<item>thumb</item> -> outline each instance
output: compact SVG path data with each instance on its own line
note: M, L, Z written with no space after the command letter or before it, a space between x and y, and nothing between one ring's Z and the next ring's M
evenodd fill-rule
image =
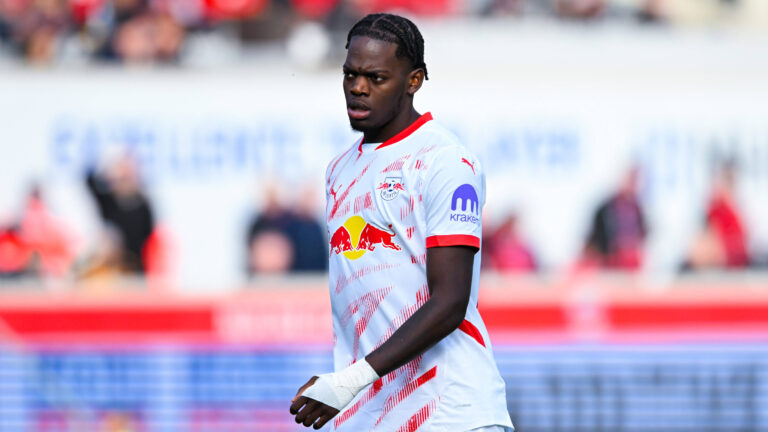
M301 387L299 389L294 397L293 396L292 402L295 402L301 395L306 389L313 385L318 378L317 376L313 376L310 380Z

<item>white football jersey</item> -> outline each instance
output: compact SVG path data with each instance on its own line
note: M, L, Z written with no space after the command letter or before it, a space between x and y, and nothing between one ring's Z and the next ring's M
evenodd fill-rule
M485 177L479 162L448 130L432 121L432 115L427 113L394 137L382 144L361 144L361 140L330 162L326 177L327 205L326 215L330 240L330 290L333 315L335 370L341 370L370 353L390 337L429 297L426 274L426 251L428 247L463 245L481 248L481 211L485 198ZM337 431L464 431L487 425L512 426L506 407L505 386L495 363L488 334L477 309L480 252L475 255L471 295L464 321L459 328L413 361L383 377L365 389L331 421Z

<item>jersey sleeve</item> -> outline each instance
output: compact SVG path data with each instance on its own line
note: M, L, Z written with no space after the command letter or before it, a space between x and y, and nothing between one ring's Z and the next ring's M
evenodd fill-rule
M451 246L463 245L479 248L482 229L482 208L485 202L485 176L478 161L466 148L455 146L439 151L426 170L423 192L426 222L426 247Z

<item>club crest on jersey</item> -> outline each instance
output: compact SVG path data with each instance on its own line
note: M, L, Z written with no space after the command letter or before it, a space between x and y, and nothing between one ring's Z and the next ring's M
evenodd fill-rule
M384 181L377 186L377 190L381 190L380 194L383 199L388 201L393 199L397 197L400 191L406 191L401 182L402 178L400 177L386 177Z
M393 242L393 238L397 234L389 231L393 227L389 225L389 230L384 230L377 228L359 216L352 216L330 236L330 255L337 254L341 254L345 257L351 260L355 260L361 257L367 252L375 250L377 246L397 251L401 250L400 246Z

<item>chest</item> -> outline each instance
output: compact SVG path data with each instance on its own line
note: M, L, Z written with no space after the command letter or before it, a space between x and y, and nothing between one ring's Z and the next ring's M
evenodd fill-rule
M327 187L327 201L326 212L329 234L336 232L340 226L346 226L348 231L354 232L365 229L383 231L378 235L395 234L414 226L417 222L417 216L423 182L418 170L415 166L418 162L411 161L409 157L400 156L396 154L379 154L358 156L354 155L329 176Z

